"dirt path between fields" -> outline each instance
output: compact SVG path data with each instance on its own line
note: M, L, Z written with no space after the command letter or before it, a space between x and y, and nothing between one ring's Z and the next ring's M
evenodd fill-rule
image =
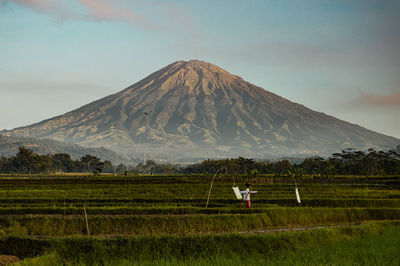
M0 255L0 265L10 265L17 262L21 261L21 259L15 256L11 255Z

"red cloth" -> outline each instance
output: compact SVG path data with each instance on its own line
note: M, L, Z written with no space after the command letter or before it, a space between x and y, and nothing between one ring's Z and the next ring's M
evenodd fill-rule
M250 200L247 200L246 203L246 208L251 208L251 205Z

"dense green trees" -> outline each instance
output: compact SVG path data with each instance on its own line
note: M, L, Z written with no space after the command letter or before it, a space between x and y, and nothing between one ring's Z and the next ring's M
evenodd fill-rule
M254 169L258 173L265 174L286 175L288 171L292 172L308 174L317 177L330 177L337 174L346 175L389 175L400 174L400 155L393 150L387 151L377 151L369 148L368 152L359 151L352 149L346 149L340 153L336 153L327 159L317 156L306 158L301 163L295 164L287 160L269 161L258 161L243 158L218 160L206 160L198 164L191 165L184 169L184 173L213 173L218 169L222 167L227 168L229 172L239 174L250 174Z
M19 151L16 155L9 158L3 157L0 158L0 162L1 172L10 173L19 173L17 172L26 173L45 173L49 171L52 163L52 159L50 155L39 155L30 150L20 146Z
M219 169L223 167L226 168L229 174L237 174L253 176L264 174L287 175L288 172L312 175L316 177L330 177L337 174L346 175L391 175L400 174L400 154L393 150L387 151L377 151L371 148L367 152L350 149L343 150L341 153L336 153L326 159L317 156L306 158L299 164L292 163L288 160L264 161L258 161L241 157L237 158L217 160L209 159L205 160L200 163L194 164L184 167L167 163L165 164L157 163L152 160L148 160L146 164L140 163L136 166L127 166L123 164L115 166L109 161L102 161L98 158L91 155L87 155L77 160L73 160L69 154L39 155L28 149L20 147L18 153L11 157L0 157L0 173L18 173L35 174L57 172L89 172L96 174L103 172L123 174L128 173L157 174L174 174L178 173L191 174L215 173Z
M335 153L331 159L337 169L337 173L342 174L370 175L385 174L391 175L400 173L400 154L392 150L386 152L382 151L377 151L373 149L369 149L368 152L359 151L352 149L347 149L339 153Z
M95 174L102 172L104 167L107 166L107 171L113 172L113 167L110 161L103 162L95 156L87 155L78 160L72 160L69 154L62 154L60 153L52 155L39 155L24 147L19 147L19 152L14 156L8 157L0 157L0 173L13 173L36 174L41 174L55 172L91 172Z

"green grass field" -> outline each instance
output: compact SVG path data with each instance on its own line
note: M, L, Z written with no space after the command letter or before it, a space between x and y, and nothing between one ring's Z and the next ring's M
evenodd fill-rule
M82 176L0 176L0 254L19 256L27 266L34 263L45 264L55 260L60 264L119 264L124 265L141 264L183 265L187 264L208 265L241 265L245 264L290 265L319 265L319 261L333 265L351 265L368 253L375 254L373 259L365 260L365 265L376 260L377 264L394 265L395 259L389 260L391 254L399 249L386 247L383 254L376 254L377 244L384 246L393 241L393 236L400 233L400 178L391 176L374 178L344 177L317 180L306 178L298 182L302 204L296 203L293 183L282 178L264 177L248 180L241 178L236 179L237 184L244 190L244 182L251 181L253 190L259 191L252 199L252 209L245 209L235 197L232 188L233 183L230 177L217 179L212 190L209 207L205 208L211 177L195 176L133 176L124 177L104 176L100 177ZM321 229L272 233L268 230L282 228L296 230L318 226L328 227ZM84 204L88 216L89 238L84 213Z

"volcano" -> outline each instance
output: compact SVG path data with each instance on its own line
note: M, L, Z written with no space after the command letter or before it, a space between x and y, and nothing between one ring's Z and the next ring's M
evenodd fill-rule
M241 156L258 157L292 155L309 155L313 154L326 155L348 148L365 149L369 148L382 149L390 149L400 144L400 140L364 128L309 109L302 105L290 101L253 84L249 83L217 66L203 61L191 60L172 63L122 91L95 101L65 114L31 125L11 130L5 133L12 135L37 138L45 138L92 147L104 147L129 156L137 156L145 152L155 157L177 158L192 157L230 157Z

